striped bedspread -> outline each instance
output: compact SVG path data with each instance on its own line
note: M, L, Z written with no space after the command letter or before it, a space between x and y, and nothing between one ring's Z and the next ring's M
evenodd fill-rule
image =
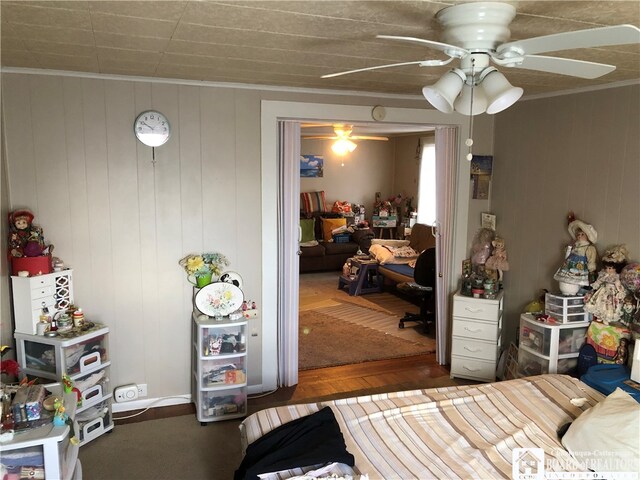
M604 398L599 392L571 377L563 375L542 375L494 383L398 392L307 404L300 404L266 409L249 416L240 426L244 448L262 435L285 422L317 411L327 405L333 409L345 439L348 451L354 455L356 463L355 472L376 479L485 479L512 478L512 452L514 448L543 448L546 471L580 471L558 439L556 432L561 425L571 421ZM286 478L302 471L284 472L275 478ZM574 405L570 400L579 398L587 399L581 406Z

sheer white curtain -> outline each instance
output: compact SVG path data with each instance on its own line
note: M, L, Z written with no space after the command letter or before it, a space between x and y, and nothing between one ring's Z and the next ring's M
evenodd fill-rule
M438 275L436 293L436 306L438 314L438 320L436 328L437 358L439 364L444 365L447 359L448 315L449 306L446 292L448 287L452 272L453 244L454 179L457 168L457 127L437 127L435 145L436 167L438 182L436 208L437 221L435 230L436 236L436 264Z
M419 187L418 206L417 204L418 211L417 222L422 224L434 226L437 217L436 206L437 200L436 196L437 188L437 181L435 147L434 143L422 143L420 154Z
M299 281L299 258L298 254L299 226L299 209L300 199L298 193L298 187L300 179L300 123L295 121L278 121L278 137L279 183L281 187L278 193L278 254L282 260L282 270L278 275L278 344L280 348L278 352L278 386L291 386L298 383L298 296L285 294L297 290L295 286Z

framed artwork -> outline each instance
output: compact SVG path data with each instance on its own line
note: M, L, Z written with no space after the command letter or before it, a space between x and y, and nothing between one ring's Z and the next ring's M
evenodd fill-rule
M471 161L470 175L473 183L472 196L473 199L488 199L492 172L492 166L493 156L478 156L474 155Z
M496 229L496 216L492 214L483 212L481 215L481 224L482 228L487 228L495 231Z
M315 155L300 155L300 178L318 178L323 177L323 168L324 160L323 156Z

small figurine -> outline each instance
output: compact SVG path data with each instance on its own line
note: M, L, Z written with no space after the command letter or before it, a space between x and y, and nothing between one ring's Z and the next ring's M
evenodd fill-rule
M495 232L488 228L481 228L476 234L472 242L471 259L473 265L484 265L491 254L491 250L492 242L495 237Z
M492 242L493 250L490 257L487 260L485 264L485 270L490 270L497 271L497 280L501 285L503 277L503 271L509 271L509 265L504 240L500 237L495 237Z
M603 257L603 268L600 272L596 281L591 284L592 290L585 295L584 300L585 304L584 309L595 316L596 320L608 325L609 323L619 321L622 316L622 309L626 295L626 290L621 282L619 273L625 265L627 252L625 246L617 246L606 251Z
M596 264L597 252L594 245L597 240L597 233L593 226L576 219L572 211L568 217L569 222L568 226L568 230L571 236L574 240L574 244L567 246L564 262L554 275L554 279L558 281L561 292L565 295L575 295L579 290L581 286L588 286L596 269Z
M252 301L251 304L251 309L254 310L257 308L256 302L254 301Z
M247 301L243 301L242 305L241 307L242 311L246 311L248 308Z
M634 320L636 309L636 302L632 294L627 294L624 299L622 307L622 312L619 320L621 324L628 327Z
M625 365L627 361L628 355L628 351L629 339L625 338L621 338L615 355L613 359L615 363L621 365Z

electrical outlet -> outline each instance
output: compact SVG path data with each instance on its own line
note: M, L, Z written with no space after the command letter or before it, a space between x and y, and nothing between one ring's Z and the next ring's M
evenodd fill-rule
M139 384L137 385L138 397L146 397L147 395L147 384Z

